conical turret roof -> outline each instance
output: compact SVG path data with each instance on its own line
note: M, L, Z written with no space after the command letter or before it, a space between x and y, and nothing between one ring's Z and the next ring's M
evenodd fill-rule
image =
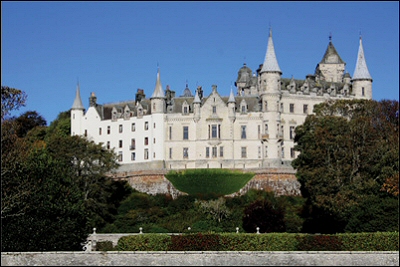
M162 87L160 79L160 72L158 67L157 76L156 84L152 97L150 98L165 98L165 95L163 90Z
M360 36L360 40L358 53L356 65L355 70L353 76L353 80L356 79L372 79L367 66L364 54L362 43L362 39Z
M264 62L262 67L261 72L281 72L281 70L278 63L275 52L272 37L272 31L270 28L270 32L269 34L267 50Z
M84 106L83 106L80 94L80 87L78 82L76 90L76 94L72 107L72 109L79 109L83 110L84 108Z
M230 102L235 103L236 102L233 92L232 88L231 86L230 95L228 101L228 103L232 103Z

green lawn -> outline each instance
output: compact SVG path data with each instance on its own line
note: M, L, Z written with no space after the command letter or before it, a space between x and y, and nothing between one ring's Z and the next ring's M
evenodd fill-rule
M211 194L220 195L228 195L237 192L243 187L254 177L254 173L245 173L241 171L235 171L219 169L192 169L194 170L172 171L166 174L166 178L173 184L175 188L190 195L207 195Z

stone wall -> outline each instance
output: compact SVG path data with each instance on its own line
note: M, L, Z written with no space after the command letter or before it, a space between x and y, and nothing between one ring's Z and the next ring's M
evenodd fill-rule
M231 197L245 194L248 190L253 188L258 190L273 191L277 195L291 195L300 196L300 185L295 176L295 172L292 168L272 169L254 170L247 170L255 173L255 176L239 191L230 195ZM175 198L180 195L185 194L174 187L165 177L167 170L155 170L151 171L148 170L144 171L126 171L112 174L111 177L117 179L127 180L130 185L139 192L147 193L152 195L159 194L168 194Z
M108 252L1 252L1 266L8 266L87 266L85 265L94 266L286 266L318 266L322 265L331 266L399 266L399 256L398 251L388 252L350 252L346 251L340 252L319 251L307 252L259 252L241 251L237 252L225 251L196 251L192 252L184 251L170 251L154 252L150 251L136 252L123 252L112 251Z

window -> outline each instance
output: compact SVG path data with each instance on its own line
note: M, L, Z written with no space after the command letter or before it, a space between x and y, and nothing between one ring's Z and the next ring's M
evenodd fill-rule
M265 124L265 134L268 134L268 124Z
M169 140L172 140L172 126L169 126Z
M185 147L183 149L183 158L186 159L188 158L188 149L189 148Z
M221 146L220 149L220 157L221 157L225 156L222 154L224 154L223 150L223 146Z
M308 106L309 105L305 104L303 106L303 112L304 114L308 114Z
M121 140L119 140L119 148L122 148L123 146L123 141Z
M241 112L244 113L246 112L246 107L247 106L243 105L241 107Z
M148 149L144 149L144 159L149 159L149 153Z
M280 112L284 113L282 112L284 112L284 107L283 103L280 103Z
M144 126L144 130L148 130L148 122L145 122Z
M183 140L188 140L188 133L189 135L188 131L188 129L189 131L188 126L183 126Z
M84 134L85 137L87 137L87 129L85 129Z
M265 146L265 151L264 158L267 158L268 156L268 146Z
M132 152L131 155L131 160L134 161L135 161L135 156L136 158L135 152Z
M209 158L210 156L210 154L209 147L206 147L206 158Z
M156 126L156 123L153 123L153 127L155 130Z
M281 147L281 158L282 158L286 157L284 155L284 147Z
M247 156L247 147L241 147L241 156L242 158L246 158Z
M214 106L212 107L213 113L214 114L216 114L216 106Z
M261 158L261 146L258 146L258 158Z
M122 133L123 131L123 125L120 124L119 127L119 133Z
M110 141L107 141L107 149L110 149Z
M121 162L122 162L123 158L123 156L122 151L119 151L118 154L118 161Z
M212 147L212 156L213 158L217 157L217 147Z
M99 131L99 135L102 135L102 128L100 126Z
M144 140L144 145L148 145L148 137L145 137Z
M241 139L246 139L246 126L242 125L241 128Z
M268 109L268 102L266 101L264 101L264 111L267 111Z
M107 126L107 134L110 134L111 130L110 131L110 126Z
M214 124L212 126L212 133L211 137L213 138L217 138L217 126L218 125Z
M131 143L130 150L135 150L135 139L131 139Z
M135 128L135 123L132 123L131 127L131 131L134 132L135 132L136 126Z
M169 158L172 159L172 148L169 148Z
M258 138L262 137L261 136L261 125L258 125Z
M157 143L156 142L156 139L154 137L153 139L153 144Z
M290 139L293 140L294 138L294 134L295 126L290 126Z
M183 112L184 114L188 114L189 113L188 110L188 106L184 106L183 108Z
M366 95L365 94L365 90L363 86L362 88L362 96Z
M292 102L290 105L290 113L294 113L294 105Z
M295 158L295 149L293 148L290 149L291 153L291 158Z

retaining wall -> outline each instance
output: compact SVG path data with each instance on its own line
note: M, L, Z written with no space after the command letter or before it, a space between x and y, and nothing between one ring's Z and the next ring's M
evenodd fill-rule
M156 252L147 251L145 252L111 252L2 252L1 257L1 266L25 266L30 265L43 266L47 265L58 266L107 266L205 266L281 266L285 265L290 266L318 266L322 265L333 266L399 266L399 255L398 251L390 252L331 252L327 251L321 252L250 252L246 251L234 252L203 251L193 252L180 252L176 251Z

